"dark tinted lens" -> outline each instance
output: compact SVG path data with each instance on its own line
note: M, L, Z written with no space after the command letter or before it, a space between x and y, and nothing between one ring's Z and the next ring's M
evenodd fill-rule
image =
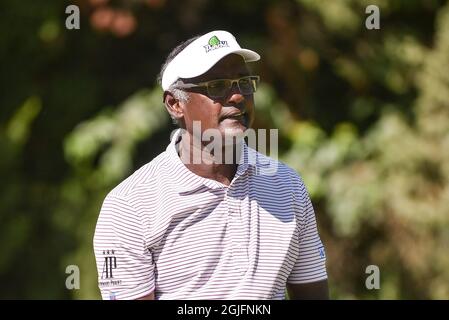
M232 83L228 80L216 80L218 81L213 81L209 82L208 87L208 92L209 96L214 97L221 97L225 96L227 92L230 87L230 83Z
M255 87L253 81L250 77L246 77L239 80L239 87L242 94L250 94L254 92L255 91Z

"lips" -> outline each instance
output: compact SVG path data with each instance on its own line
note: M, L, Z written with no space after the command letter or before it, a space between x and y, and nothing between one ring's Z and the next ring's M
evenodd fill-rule
M242 110L233 108L233 109L225 111L221 116L220 119L220 121L227 119L234 119L239 120L243 119L246 115L247 114L245 109L244 108L240 109Z
M222 120L227 119L240 119L245 116L246 113L244 112L238 112L240 113L236 113L224 116L221 118Z

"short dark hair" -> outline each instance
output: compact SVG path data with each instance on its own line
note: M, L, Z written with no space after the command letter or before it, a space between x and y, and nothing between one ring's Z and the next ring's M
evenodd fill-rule
M160 85L162 82L162 77L165 70L169 63L183 50L192 42L200 37L200 34L196 36L191 38L183 42L177 46L170 52L161 68L160 72L157 79L157 80Z
M165 70L170 62L183 50L191 43L195 40L200 37L199 35L194 37L193 37L183 42L177 46L170 52L161 68L160 72L157 78L157 81L161 86L162 82L162 77ZM174 125L182 127L182 123L181 123L176 119L172 117L172 122ZM173 90L175 91L174 94L178 90Z

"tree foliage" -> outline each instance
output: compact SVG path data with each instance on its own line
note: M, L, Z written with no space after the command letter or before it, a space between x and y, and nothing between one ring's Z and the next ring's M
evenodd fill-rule
M326 246L332 298L383 299L449 299L449 51L449 3L444 1L344 0L183 1L165 0L79 0L72 3L5 0L0 5L0 81L3 89L0 98L0 170L3 181L0 192L0 298L99 298L92 246L92 238L99 209L106 193L122 179L163 151L173 128L161 102L161 90L154 81L167 53L182 40L215 29L232 31L242 44L261 53L262 61L252 66L254 73L261 74L262 84L256 95L256 128L279 128L279 157L302 175L312 196L323 240ZM65 6L77 4L81 12L81 29L72 31L65 28ZM80 266L81 290L65 289L66 265ZM380 30L367 30L365 7L375 3L380 9ZM371 264L380 268L381 281L379 291L365 288L366 269Z

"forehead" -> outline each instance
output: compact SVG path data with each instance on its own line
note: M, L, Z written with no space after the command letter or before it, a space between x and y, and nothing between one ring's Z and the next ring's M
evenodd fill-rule
M205 81L214 79L231 78L236 78L244 76L249 75L249 70L242 56L235 54L231 54L226 56L218 62L209 70L205 73L199 76L192 79L198 81Z

